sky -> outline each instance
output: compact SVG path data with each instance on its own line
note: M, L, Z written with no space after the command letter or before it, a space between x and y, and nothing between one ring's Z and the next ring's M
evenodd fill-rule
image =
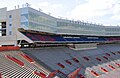
M31 7L36 9L39 10L39 8L44 12L48 14L49 13L53 16L57 17L58 18L68 19L73 20L78 20L91 23L102 24L107 26L111 25L109 26L117 26L119 25L120 27L120 0L0 0L0 8L7 7L9 11L10 10L15 8L13 7L19 5L21 8L23 4L28 3L29 3Z

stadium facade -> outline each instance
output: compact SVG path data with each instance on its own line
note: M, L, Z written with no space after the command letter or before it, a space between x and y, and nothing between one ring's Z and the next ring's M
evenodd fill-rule
M91 42L93 41L94 42L101 40L105 41L105 39L107 39L106 41L111 40L106 38L114 37L117 38L114 40L119 40L120 32L120 27L118 26L107 26L94 24L78 21L69 20L56 18L50 15L44 13L40 11L34 9L30 7L24 7L22 8L15 9L13 10L7 11L7 8L1 8L0 11L0 22L1 30L0 28L1 33L0 42L1 45L18 45L18 40L19 42L23 40L24 40L28 42L29 43L34 43L34 41L41 41L43 42L47 40L35 40L34 40L30 38L25 36L26 34L20 32L20 30L25 29L23 30L33 31L42 32L55 34L59 36L60 35L62 35L63 38L67 36L68 39L59 39L58 41L64 42L64 41L81 42L87 38L94 39ZM46 41L50 42L54 42L55 41L48 40ZM79 37L81 37L81 39L80 41ZM95 38L96 40L96 41L94 40ZM2 41L5 40L4 42ZM80 36L84 36L82 37ZM58 40L54 40L56 41ZM76 39L77 38L79 39ZM101 38L103 39L100 39Z
M50 15L34 9L30 7L26 3L26 7L16 9L8 11L7 12L7 8L1 8L0 11L0 34L1 32L0 41L0 78L120 78L120 27L118 26L107 26L89 23L84 22L80 21L76 21L64 19L57 18ZM17 47L20 45L22 47ZM25 48L25 47L29 47L30 48Z

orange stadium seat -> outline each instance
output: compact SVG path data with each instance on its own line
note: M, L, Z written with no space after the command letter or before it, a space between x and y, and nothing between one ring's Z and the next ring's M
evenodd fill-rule
M19 54L28 61L32 63L35 61L29 56L25 54Z
M102 60L99 58L97 58L95 59L101 62Z
M119 68L120 66L120 64L116 63L115 63Z
M91 71L91 72L94 76L99 77L99 74L92 70Z
M108 53L104 53L108 56L112 56Z
M73 58L73 60L77 63L79 63L79 60L77 58Z
M16 58L11 56L7 56L9 55L5 56L6 57L11 60L23 67L24 65L24 63Z
M107 66L114 70L117 69L111 65L109 65Z
M67 60L66 60L65 61L65 62L71 65L73 64L69 61Z
M46 74L45 74L42 72L34 71L33 73L43 78L46 78Z
M62 68L64 68L66 67L62 64L60 63L56 64Z
M105 56L102 57L107 60L109 59Z
M108 70L107 70L102 67L100 69L104 72L108 72Z
M2 74L0 72L0 78L2 78Z
M81 78L86 78L81 74L79 74L78 77Z
M86 60L89 61L89 58L87 57L82 57Z

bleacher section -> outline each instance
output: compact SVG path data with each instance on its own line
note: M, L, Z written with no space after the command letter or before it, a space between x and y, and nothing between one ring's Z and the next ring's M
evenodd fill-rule
M21 32L30 39L34 41L45 42L69 42L67 43L72 42L103 42L108 41L107 38L101 38L103 37L99 38L93 38L91 37L92 38L86 37L76 37L78 38L74 37L67 37L69 38L58 35L47 35L43 34L45 35L41 34L31 33L25 32ZM110 40L110 39L109 38L109 40Z
M109 41L120 41L120 38L108 38Z
M18 51L7 51L3 52L0 52L0 78L47 78L48 75L49 77L50 72L45 69L36 62L30 57L22 52Z
M1 51L0 54L0 78L119 78L120 76L120 45L118 44L111 44L107 45L98 45L98 47L97 49L85 50L73 50L66 47L60 47L42 48L30 49L18 51Z
M120 45L99 45L97 49L89 50L82 50L84 51L76 50L72 50L68 48L63 47L53 48L45 48L30 50L25 51L25 53L29 54L41 61L45 63L48 66L54 70L58 70L63 73L67 76L71 76L72 73L72 76L75 76L76 72L77 74L77 69L81 68L80 69L80 70L76 77L74 77L72 78L119 78L120 76L120 52L119 54L120 49ZM61 77L59 78L63 78L65 77ZM111 75L112 73L112 77Z

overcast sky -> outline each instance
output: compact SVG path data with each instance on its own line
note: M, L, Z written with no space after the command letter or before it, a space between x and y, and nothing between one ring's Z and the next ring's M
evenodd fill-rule
M26 2L30 4L32 8L38 9L41 8L43 12L48 13L50 12L52 16L65 18L78 20L82 20L94 23L98 23L106 25L117 25L115 26L119 25L120 27L120 0L0 0L0 8L4 7L8 7L8 10L13 9L15 8L13 7L19 5L21 8L23 3L24 5Z

